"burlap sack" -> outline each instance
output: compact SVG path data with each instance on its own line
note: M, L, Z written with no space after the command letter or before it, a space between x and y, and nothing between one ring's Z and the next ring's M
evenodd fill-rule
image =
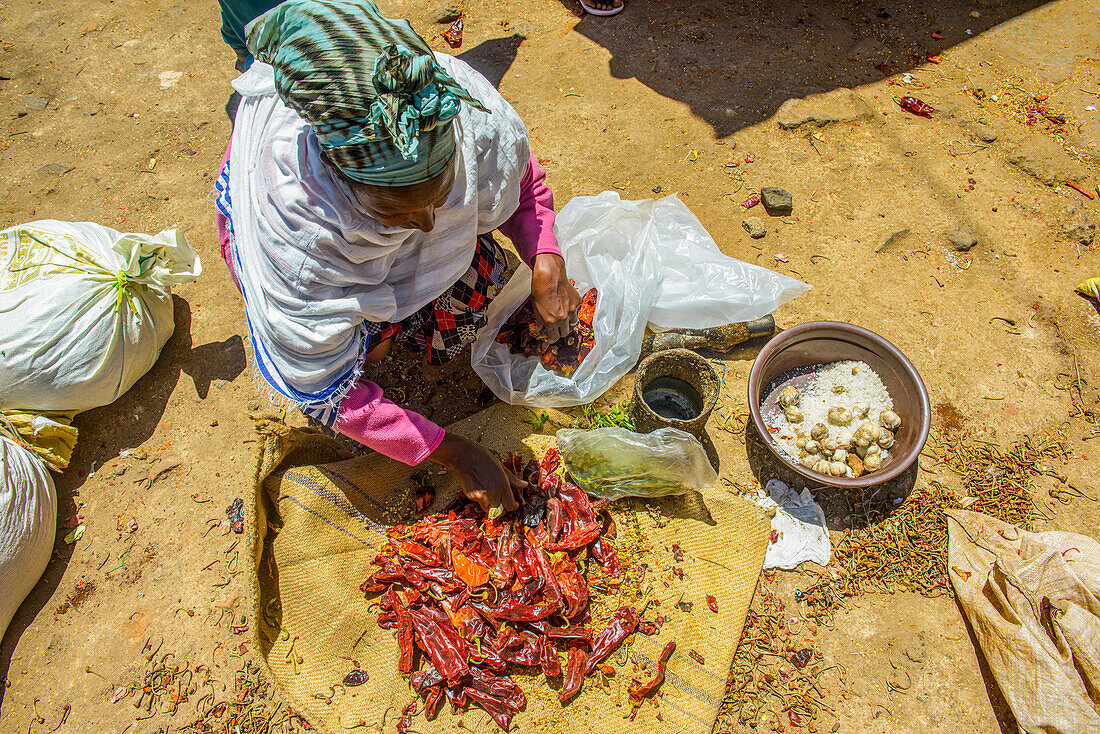
M342 732L358 725L366 731L395 732L400 710L412 697L396 667L398 651L394 632L379 628L359 585L368 575L385 527L406 520L411 511L411 468L373 453L349 460L333 440L271 421L259 423L259 456L250 529L255 549L251 603L253 643L293 706L323 732ZM564 707L541 676L513 675L528 695L528 705L513 721L513 730L546 732L611 731L710 733L723 695L728 672L756 584L768 538L768 526L756 507L719 489L704 498L680 498L615 510L621 538L628 523L637 522L633 537L643 537L647 552L631 562L648 564L651 595L661 602L657 612L670 618L657 637L635 636L631 652L652 664L669 638L678 641L658 706L645 705L633 723L625 720L629 707L624 686L630 682L629 667L603 692L588 679L581 694ZM449 428L499 451L541 456L554 440L552 436L528 435L524 410L499 405ZM433 723L418 715L412 728L424 734L454 730L459 724L471 731L497 731L487 714L475 708L454 716L447 706ZM459 490L451 475L432 475L437 493L430 512L449 504ZM356 663L371 676L363 686L345 689L339 684ZM683 563L674 562L669 548L677 541L684 551ZM719 612L711 612L704 599L708 593L718 598ZM690 613L675 608L680 599L694 604ZM684 569L682 581L671 573L673 565ZM704 657L705 665L692 660L690 649Z
M1032 734L1100 734L1100 597L1100 543L1086 536L1062 531L1028 533L982 513L947 509L949 536L948 558L949 574L958 599L992 672L1022 731Z

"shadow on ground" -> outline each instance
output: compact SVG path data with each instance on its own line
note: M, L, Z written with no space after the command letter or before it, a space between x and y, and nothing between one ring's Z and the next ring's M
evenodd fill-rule
M625 0L626 9L613 17L584 16L573 29L611 52L610 71L615 78L635 78L661 95L687 104L695 115L710 123L719 139L771 117L786 100L843 87L857 87L911 69L952 46L967 41L1001 23L1044 4L1043 0L972 0L970 4L955 0L890 0L827 2L772 0L699 0L690 4L652 0ZM560 0L571 12L580 9L577 0Z

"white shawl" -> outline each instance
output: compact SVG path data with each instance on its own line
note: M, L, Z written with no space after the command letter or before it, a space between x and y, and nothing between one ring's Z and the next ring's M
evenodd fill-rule
M526 129L517 114L484 77L458 59L437 53L438 62L492 114L465 105L453 124L457 139L455 185L445 205L435 211L436 223L431 233L385 226L367 216L350 190L320 158L320 148L307 122L285 105L275 92L273 69L258 61L232 84L242 96L232 135L229 183L232 212L232 255L242 290L259 372L274 389L297 405L336 405L358 379L366 351L365 322L399 321L432 301L458 280L473 260L477 235L495 230L513 214L519 204L520 184L530 156Z

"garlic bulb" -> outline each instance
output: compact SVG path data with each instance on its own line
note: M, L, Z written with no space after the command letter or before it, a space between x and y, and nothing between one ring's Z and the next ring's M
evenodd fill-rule
M835 439L827 438L821 442L822 451L826 453L831 453L837 450L839 447Z
M836 439L837 446L838 448L851 449L853 445L852 433L845 431L839 433Z
M835 406L828 409L827 419L829 423L838 426L849 426L853 420L853 415L851 411L846 408Z
M890 449L893 445L895 440L893 434L886 430L883 430L876 444L883 449Z
M819 423L814 425L811 431L811 438L817 441L821 441L829 436L829 429L823 424Z
M810 454L816 454L820 452L821 446L819 442L815 440L810 440L806 442L804 447L805 451Z
M803 466L809 468L816 464L820 459L818 455L803 452L799 459L799 463Z
M799 435L794 442L795 446L799 449L805 449L808 442L808 440L805 435Z
M829 474L835 477L842 477L849 471L849 467L844 462L834 462L829 465Z
M864 459L864 467L867 472L873 472L881 468L881 454L868 454Z
M801 397L800 391L793 386L787 386L781 390L777 399L778 404L785 408L799 405Z
M795 424L803 422L804 417L801 411L793 407L787 407L785 410L785 417L789 423Z
M853 410L857 418L866 419L869 413L870 405L866 402L861 402L863 401L855 403Z
M900 416L892 410L887 409L880 412L879 420L883 427L891 431L895 431L902 423Z
M881 450L880 446L876 443L872 443L867 447L866 452L867 455L881 455Z
M812 470L821 474L829 475L830 463L827 461L823 460L819 460L813 465Z
M847 460L848 452L843 449L838 449L831 453L832 460L838 462L844 462Z

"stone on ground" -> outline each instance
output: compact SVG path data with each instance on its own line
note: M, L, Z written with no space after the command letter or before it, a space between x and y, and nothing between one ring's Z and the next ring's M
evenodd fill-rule
M783 189L775 187L762 187L760 192L762 202L769 214L789 214L793 209L793 199L790 193Z
M758 217L749 217L742 221L743 228L747 231L752 238L757 239L763 238L767 234L767 229L763 220Z
M945 232L945 236L956 251L963 252L971 250L978 242L967 225L961 225Z

